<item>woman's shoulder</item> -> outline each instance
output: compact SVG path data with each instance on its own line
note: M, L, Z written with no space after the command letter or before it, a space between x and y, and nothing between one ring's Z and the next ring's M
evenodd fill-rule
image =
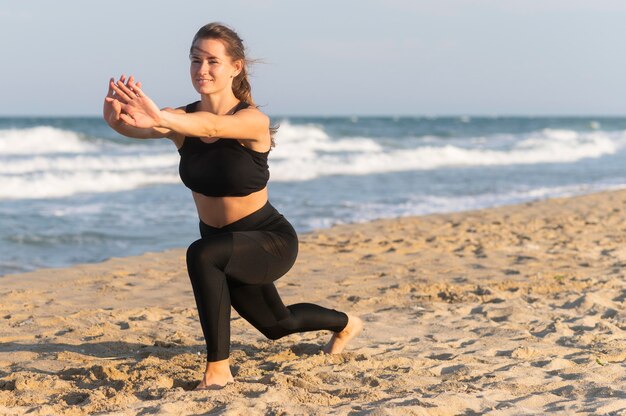
M247 103L242 101L238 105L233 114L238 114L239 116L243 116L248 119L264 125L269 123L269 117L257 106L253 104Z

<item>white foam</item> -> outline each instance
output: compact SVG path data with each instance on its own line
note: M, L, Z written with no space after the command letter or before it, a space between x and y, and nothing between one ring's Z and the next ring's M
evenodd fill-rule
M295 125L288 122L282 122L276 138L277 146L269 155L272 181L302 181L333 175L363 175L404 171L438 169L452 167L471 167L547 163L571 163L587 158L594 158L617 153L626 144L626 132L610 132L598 130L583 133L570 130L546 129L522 136L508 135L435 140L432 136L402 139L394 138L343 137L333 138L318 124ZM84 192L117 192L150 185L178 183L177 168L179 157L172 146L148 146L144 143L130 145L104 141L88 141L75 132L48 127L36 127L27 129L0 130L0 199L46 198L63 197Z
M44 126L21 129L8 129L0 130L0 156L17 155L51 154L62 153L82 153L97 150L97 146L82 139L76 132Z
M79 193L101 193L131 190L150 185L174 183L181 182L176 173L153 173L137 171L101 172L49 172L26 176L2 177L2 187L0 187L0 199L26 199L67 197Z
M600 131L585 133L568 130L545 129L514 140L512 146L504 151L486 148L490 141L485 138L467 138L466 143L480 144L482 148L468 148L450 144L420 146L409 149L385 149L373 140L364 138L346 138L339 140L331 140L321 128L314 125L295 126L282 124L277 136L277 148L271 153L272 179L279 181L289 181L308 180L329 175L358 175L417 170L427 170L451 167L462 167L549 163L571 163L587 158L594 158L613 154L623 147L626 140L626 132L611 133Z
M102 203L86 203L88 204L76 205L64 205L46 204L42 209L41 214L52 217L64 217L87 216L101 214L106 209L106 205Z
M109 141L91 142L72 131L43 126L24 129L0 130L0 199L22 199L67 197L79 193L103 193L130 190L149 185L175 183L179 182L177 172L178 156L172 148L153 149L143 145L121 145Z
M283 159L297 157L302 157L313 158L319 153L360 152L379 152L383 151L382 147L372 139L357 137L352 137L344 139L332 140L321 126L311 124L305 125L293 125L287 122L283 122L280 126L276 139L278 146L272 151L271 155L273 159Z
M39 172L82 172L105 171L114 172L133 171L151 169L173 169L177 166L179 157L173 152L168 153L140 155L112 155L106 156L86 155L55 157L36 156L32 158L10 159L0 165L0 174L25 174Z

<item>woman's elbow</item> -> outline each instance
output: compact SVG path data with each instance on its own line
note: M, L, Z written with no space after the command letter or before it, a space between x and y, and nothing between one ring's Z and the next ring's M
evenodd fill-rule
M216 122L215 117L211 114L202 114L202 118L198 120L200 122L197 129L200 133L200 137L207 137L212 138L219 137L220 131L220 125Z
M213 138L218 137L219 137L219 132L217 128L213 126L209 127L202 128L202 132L201 137Z

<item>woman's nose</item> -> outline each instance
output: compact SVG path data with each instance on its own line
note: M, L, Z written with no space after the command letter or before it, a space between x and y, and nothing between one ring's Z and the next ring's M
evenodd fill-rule
M208 63L205 61L199 61L201 62L196 62L194 66L195 68L196 73L204 73L208 71Z

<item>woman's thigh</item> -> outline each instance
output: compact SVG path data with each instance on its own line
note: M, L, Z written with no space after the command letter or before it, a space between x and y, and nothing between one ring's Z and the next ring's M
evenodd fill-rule
M237 282L245 284L266 284L274 281L286 273L293 265L297 256L298 248L297 236L291 234L271 231L239 231L232 233L232 253L231 258L224 270L229 280L233 279Z

